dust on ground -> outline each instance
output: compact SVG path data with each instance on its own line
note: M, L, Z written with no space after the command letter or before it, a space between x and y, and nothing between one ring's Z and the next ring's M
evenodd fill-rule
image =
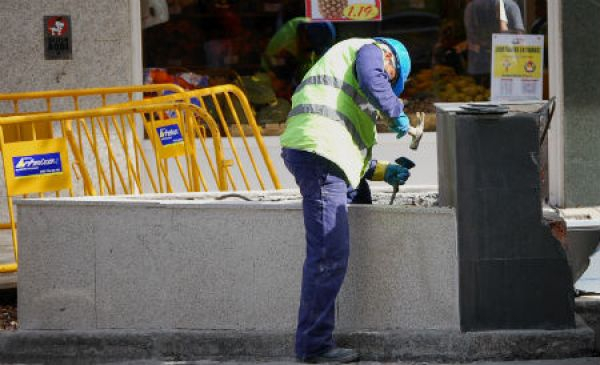
M216 200L221 201L225 200L234 201L267 202L293 202L302 200L300 194L296 192L282 192L273 191L269 192L230 193L214 195L205 195L193 198L195 200ZM438 207L439 194L436 192L398 192L393 202L393 206ZM371 192L373 205L389 205L393 194L391 190L380 190Z

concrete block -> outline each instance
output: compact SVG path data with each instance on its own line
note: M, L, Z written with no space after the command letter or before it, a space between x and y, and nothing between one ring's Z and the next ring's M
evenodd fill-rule
M350 210L350 221L352 242L349 271L339 299L339 329L347 329L447 329L456 328L459 318L457 287L458 274L455 223L452 211L432 208L399 208L384 206L353 206Z
M95 243L93 239L96 227L92 223L96 218L93 210L84 215L78 214L79 210L71 211L72 215L65 212L65 206L46 207L43 215L34 204L18 209L19 227L24 227L19 233L19 279L18 284L19 306L19 323L21 329L40 329L49 330L68 329L79 330L96 328L96 270Z
M31 290L22 291L24 303L38 292L47 292L55 300L46 303L50 309L62 303L57 296L65 279L60 277L65 268L83 271L91 301L80 307L76 301L64 310L64 316L52 318L52 325L47 324L49 312L37 306L26 309L23 320L32 329L76 329L81 328L155 330L173 329L293 332L296 324L302 267L305 254L304 230L300 202L278 201L248 202L187 200L178 200L168 196L54 199L30 199L19 202L23 219L32 225L19 225L19 233L30 248L21 264L25 267L20 283ZM351 231L351 261L347 278L338 301L338 326L339 330L386 329L459 329L457 292L458 282L454 214L448 209L374 205L350 207ZM51 253L61 259L48 265L44 262L48 245L37 245L42 242L66 242ZM91 317L80 323L71 323L72 313L88 313ZM34 268L44 266L45 281L39 281ZM64 249L75 245L79 251Z
M170 254L164 241L164 217L158 213L162 211L146 205L147 217L152 216L151 224L146 224L131 218L140 212L136 209L123 206L117 209L100 206L95 209L98 219L96 223L98 232L92 239L96 244L96 257L97 327L107 329L137 328L144 329L170 328L171 300L172 288L165 285L165 279L175 267L170 259Z

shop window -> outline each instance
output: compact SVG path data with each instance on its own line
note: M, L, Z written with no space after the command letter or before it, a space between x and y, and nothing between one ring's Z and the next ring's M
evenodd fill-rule
M245 83L256 83L245 88L250 95L255 90L273 89L257 98L249 95L255 102L259 124L283 123L294 86L293 82L269 79L265 73L263 55L269 41L289 19L305 16L304 0L168 0L170 14L167 22L145 29L143 33L144 66L149 70L163 70L161 81L146 77L148 82L170 82L187 81L186 88L204 87L224 83L236 83L243 87ZM407 46L413 62L413 69L402 98L406 101L406 109L409 114L422 111L430 114L430 121L434 115L434 102L461 102L490 100L489 50L488 33L501 30L495 5L498 0L383 0L382 5L382 22L346 22L334 23L337 42L352 37L366 37L383 36L396 38ZM545 0L504 0L509 23L504 31L543 34L547 28L546 23L547 4ZM273 112L259 112L266 105L273 107ZM189 73L201 76L190 79ZM434 124L428 123L430 129L436 128ZM270 96L267 103L264 95Z

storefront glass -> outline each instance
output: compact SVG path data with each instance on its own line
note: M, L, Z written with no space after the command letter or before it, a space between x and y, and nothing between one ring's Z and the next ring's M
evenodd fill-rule
M143 34L145 82L176 82L187 88L195 88L231 82L236 83L244 89L257 112L257 119L260 124L283 123L294 86L327 45L329 35L334 34L332 41L339 41L353 37L367 37L382 36L396 38L405 44L411 54L413 69L403 94L408 114L421 111L429 113L428 128L434 129L434 102L487 101L490 97L490 65L491 33L503 32L525 34L546 34L546 0L382 0L381 5L381 21L347 21L330 23L330 28L307 26L305 19L305 0L145 0L149 2L166 2L168 6L168 21L145 28ZM303 53L300 38L313 43L310 52ZM547 97L547 71L545 75L544 90ZM335 3L339 0L325 0ZM274 43L280 47L274 50Z

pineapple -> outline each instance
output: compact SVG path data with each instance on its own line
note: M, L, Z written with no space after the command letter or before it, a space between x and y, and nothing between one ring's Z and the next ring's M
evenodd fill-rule
M319 0L318 3L320 12L323 18L343 18L343 11L348 5L348 0Z

